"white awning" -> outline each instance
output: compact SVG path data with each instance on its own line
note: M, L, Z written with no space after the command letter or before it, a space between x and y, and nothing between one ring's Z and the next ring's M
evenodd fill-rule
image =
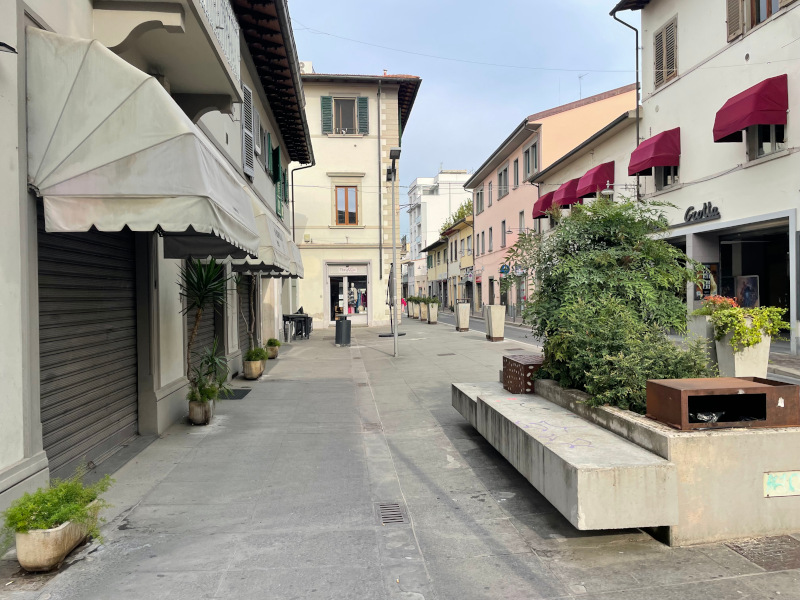
M266 276L281 277L287 277L291 269L293 257L290 248L291 243L288 239L285 229L279 222L277 217L265 207L259 198L252 194L251 190L245 189L250 197L259 236L258 254L256 258L250 258L232 261L233 270L239 272L259 272Z
M299 248L295 242L291 241L290 245L293 257L292 264L292 271L295 276L299 278L304 278L304 269L302 259L301 252Z
M164 235L165 257L212 256L216 257L257 255L259 238L245 181L182 111L156 79L133 67L98 42L61 36L33 28L27 28L28 166L29 183L43 199L46 232L119 231L126 227L134 231L157 231Z

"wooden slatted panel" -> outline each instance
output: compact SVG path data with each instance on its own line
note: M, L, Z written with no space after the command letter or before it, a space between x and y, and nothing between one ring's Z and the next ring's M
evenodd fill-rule
M137 358L135 264L134 236L131 232L63 234L45 233L41 214L38 236L39 268L40 368L40 394L43 441L53 477L69 476L78 464L97 460L120 443L137 433Z
M727 8L727 26L728 42L739 36L743 32L742 4L742 0L726 0Z
M663 84L665 80L664 72L664 33L662 29L656 33L654 37L654 66L655 86L657 87Z
M664 31L665 41L665 56L664 61L665 75L665 79L669 80L677 75L677 29L676 22L673 21L666 26Z
M239 347L244 354L249 348L249 338L248 331L251 318L250 309L250 296L252 288L250 275L244 275L238 286L239 294L239 310L238 321Z

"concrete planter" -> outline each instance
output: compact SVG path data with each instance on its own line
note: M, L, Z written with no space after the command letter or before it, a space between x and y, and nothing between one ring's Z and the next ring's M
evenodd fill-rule
M17 560L26 571L49 571L58 566L75 547L85 539L90 528L89 524L68 521L58 527L44 530L32 530L26 533L15 533ZM92 515L96 522L98 510L94 510Z
M409 303L410 311L410 318L417 319L419 318L419 304L415 302L411 302Z
M487 328L487 332L486 336L487 340L494 342L504 341L505 305L486 305L484 308Z
M710 316L706 315L690 315L687 320L688 332L692 337L697 337L706 340L706 346L709 356L710 364L716 364L718 361L714 335L714 327L710 320Z
M263 361L244 361L244 377L249 380L254 380L259 378L263 372L264 368Z
M762 341L756 345L745 348L738 352L734 353L730 342L732 335L732 331L721 340L715 342L717 356L719 367L719 373L721 377L753 377L766 378L768 368L771 340L770 336L762 336Z
M428 305L428 324L436 324L438 321L438 304L432 303Z
M420 303L419 306L419 318L422 320L427 320L428 316L428 305L425 303Z
M189 404L189 421L195 425L206 425L210 423L213 417L214 403L213 401L206 402L190 401Z
M279 347L275 346L267 346L266 349L268 354L268 358L271 359L275 359L278 357L278 353Z
M463 332L469 331L470 307L470 303L460 303L456 305L456 331Z

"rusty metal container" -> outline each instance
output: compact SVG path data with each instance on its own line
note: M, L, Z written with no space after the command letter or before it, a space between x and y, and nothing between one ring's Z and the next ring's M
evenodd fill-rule
M534 393L533 376L541 367L545 358L541 355L533 354L526 354L524 355L505 355L503 358L503 387L508 391L515 394L527 394Z
M726 377L690 379L652 380L647 381L647 394L646 413L648 417L680 430L719 428L733 428L793 427L800 426L800 386L772 380L750 377Z

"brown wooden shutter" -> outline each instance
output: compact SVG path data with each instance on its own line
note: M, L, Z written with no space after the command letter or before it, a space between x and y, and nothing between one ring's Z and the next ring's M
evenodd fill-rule
M665 81L669 80L677 75L677 25L676 21L672 21L665 26L664 33L665 50L664 55L664 60L665 66L664 77Z
M657 31L654 37L654 79L655 87L658 87L663 84L665 80L664 47L664 29Z
M742 0L727 0L727 37L728 41L731 41L743 33L743 13Z
M254 152L255 149L253 123L254 125L253 108L253 101L252 92L249 87L243 84L242 89L243 93L242 112L241 123L242 121L242 152L243 172L250 177L254 177L254 163L255 159Z

